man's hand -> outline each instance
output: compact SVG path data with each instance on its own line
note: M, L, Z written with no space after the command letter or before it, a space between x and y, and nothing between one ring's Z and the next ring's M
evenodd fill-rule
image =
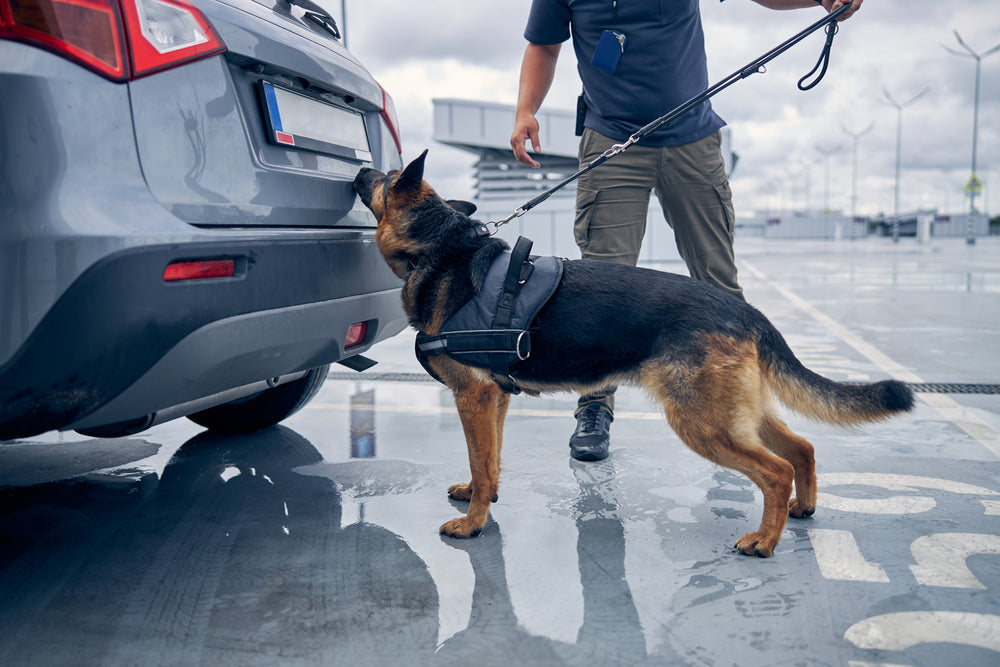
M521 67L517 104L515 114L515 122L510 142L515 157L519 162L537 169L541 165L529 156L526 149L526 143L530 140L532 149L536 153L540 153L539 126L535 114L540 107L552 83L561 45L542 45L530 43L526 47Z
M541 165L529 156L526 149L526 143L530 141L533 152L539 153L541 149L539 139L539 125L534 115L526 112L517 114L510 142L515 157L519 162L537 169Z
M779 10L802 9L815 6L815 0L753 0L754 2L770 9ZM832 12L844 5L848 4L848 0L822 0L821 4L828 12ZM855 0L851 3L851 8L838 17L838 21L843 21L851 16L859 9L864 0Z
M852 7L846 11L842 15L837 18L838 22L843 21L850 17L859 10L864 0L854 0L850 3ZM823 5L829 13L839 9L842 5L848 4L848 0L823 0Z

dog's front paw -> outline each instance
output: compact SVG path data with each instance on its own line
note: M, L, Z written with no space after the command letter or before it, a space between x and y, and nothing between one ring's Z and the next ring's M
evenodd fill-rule
M815 506L809 506L804 502L796 498L794 498L789 501L789 516L796 518L803 518L812 516L815 512Z
M473 488L471 484L456 484L448 488L448 493L449 497L454 500L465 501L470 501L473 494ZM495 503L499 501L498 494L494 494L491 499L491 502Z
M735 543L735 548L745 555L756 556L764 558L771 557L778 540L769 538L764 534L757 532L752 532L746 534Z
M466 517L452 520L447 522L440 527L440 534L456 538L467 538L476 536L481 531L482 525L477 525Z

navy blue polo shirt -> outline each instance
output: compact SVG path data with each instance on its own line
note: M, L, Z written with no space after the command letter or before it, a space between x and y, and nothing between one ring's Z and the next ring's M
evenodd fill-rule
M584 125L621 142L642 127L704 91L709 86L702 25L698 0L604 0L533 0L524 36L531 43L545 45L559 44L572 37L588 110ZM707 101L660 128L639 143L650 146L665 146L685 144L705 138L726 124ZM591 61L602 32L609 29L625 33L626 39L624 50L615 72L611 74L594 67Z

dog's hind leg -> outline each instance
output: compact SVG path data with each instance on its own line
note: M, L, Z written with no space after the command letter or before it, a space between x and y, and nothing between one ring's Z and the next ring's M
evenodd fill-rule
M815 468L814 447L806 440L793 432L777 417L766 415L759 428L759 434L765 446L774 453L791 463L795 471L794 485L796 495L789 503L788 510L790 516L797 518L811 516L815 510L817 494L817 482Z
M791 464L767 451L761 443L734 438L732 433L718 424L707 423L686 416L669 420L683 441L695 452L716 463L744 474L762 490L764 504L762 518L758 530L744 535L735 543L735 547L744 554L770 557L779 541L788 515L788 505L792 489L794 470Z
M452 498L470 501L467 516L444 523L440 529L441 534L453 537L470 537L478 533L487 520L491 503L497 501L503 421L509 401L509 396L503 393L495 383L488 381L469 382L454 390L455 400L466 438L472 479L469 484L456 484L449 489L449 494Z
M652 373L646 373L643 382L662 403L669 423L681 439L695 452L713 462L744 474L762 490L764 501L763 516L758 530L744 535L734 545L743 554L770 557L779 540L787 518L795 471L792 464L767 450L759 432L767 406L760 392L762 385L752 358L713 350L709 353L707 362L694 371L687 372L680 368L661 367Z

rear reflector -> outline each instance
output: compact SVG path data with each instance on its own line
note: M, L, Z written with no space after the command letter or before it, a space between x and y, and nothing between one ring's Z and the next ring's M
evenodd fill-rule
M132 77L135 78L224 51L226 47L203 14L186 0L123 0L122 4L129 33Z
M347 349L360 344L365 341L367 330L367 322L361 322L350 325L345 338L344 348Z
M163 280L167 282L178 281L231 277L235 275L235 259L217 259L215 260L181 261L169 264L165 269L163 275Z

